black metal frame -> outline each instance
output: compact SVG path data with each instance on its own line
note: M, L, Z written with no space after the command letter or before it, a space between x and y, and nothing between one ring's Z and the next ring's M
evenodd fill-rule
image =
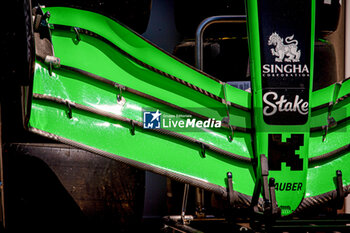
M223 225L229 225L229 229L237 229L237 231L252 232L308 232L321 231L332 232L336 231L345 232L350 232L350 214L340 214L333 216L321 216L309 218L284 218L276 219L256 218L252 219L246 218L233 220L228 218L216 218L212 216L204 218L196 218L192 216L187 216L187 220L185 223L181 222L177 216L165 216L162 220L163 228L169 227L176 232L205 232L207 231L202 229L209 224L213 225L219 233ZM202 226L195 228L192 225Z

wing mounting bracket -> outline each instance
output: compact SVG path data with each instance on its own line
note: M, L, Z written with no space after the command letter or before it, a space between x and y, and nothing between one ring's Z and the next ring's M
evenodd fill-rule
M342 174L341 170L337 170L336 173L336 186L337 184L336 195L337 195L335 199L336 203L336 209L342 209L343 205L344 205L345 195L342 179Z
M279 216L281 213L281 211L277 204L275 192L275 182L274 178L270 178L268 183L269 168L268 170L268 161L266 156L262 154L261 156L260 154L260 177L257 181L255 186L253 195L251 205L253 212L257 214L262 214L259 212L258 205L258 201L260 193L262 193L264 203L263 206L263 214L265 215L272 216Z

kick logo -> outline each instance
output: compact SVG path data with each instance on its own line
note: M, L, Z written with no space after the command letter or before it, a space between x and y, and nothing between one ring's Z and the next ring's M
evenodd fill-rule
M268 164L269 170L274 171L281 171L282 166L281 165L283 162L287 166L293 171L299 171L303 170L303 158L300 158L300 154L299 156L296 152L298 149L299 151L301 146L304 146L304 134L291 134L291 137L286 140L286 142L282 142L282 134L269 134L268 145Z
M148 111L143 112L143 128L148 129L157 129L161 128L161 111L160 113L158 109L156 112Z
M284 44L283 39L275 32L274 31L269 38L268 44L269 46L273 45L276 47L271 49L271 51L272 55L277 56L275 59L276 62L283 62L283 58L285 62L299 62L300 60L301 53L297 46L298 45L298 41L294 39L294 35L285 38L285 42L288 44Z

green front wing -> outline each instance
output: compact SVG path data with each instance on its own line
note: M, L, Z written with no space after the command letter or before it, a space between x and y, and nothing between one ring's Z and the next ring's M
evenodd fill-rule
M69 8L43 8L44 12L49 11L52 17L48 20L54 54L47 55L60 59L59 64L46 59L45 53L36 40L36 49L37 53L31 98L28 102L29 106L27 127L32 132L147 170L217 193L226 198L228 194L227 172L232 173L234 191L237 195L236 204L247 207L250 205L256 181L255 156L253 150L254 129L251 122L254 109L251 105L251 94L228 85L180 61L122 25L106 17L90 12ZM333 178L338 170L343 171L343 182L346 193L350 188L350 173L348 167L350 160L349 144L350 90L350 80L313 92L310 102L312 106L309 147L309 165L304 200L281 200L277 198L278 202L292 202L301 210L307 207L319 204L317 197L328 200L332 198L336 188ZM143 128L143 112L147 110L159 110L163 115L190 115L194 118L203 120L212 119L223 121L220 128L198 128L191 130L175 128L147 129ZM293 208L281 214L288 215L297 209Z

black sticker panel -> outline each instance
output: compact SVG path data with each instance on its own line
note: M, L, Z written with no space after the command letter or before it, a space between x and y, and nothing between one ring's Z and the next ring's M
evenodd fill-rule
M286 140L286 142L282 142L282 134L269 134L268 147L268 166L269 170L274 171L280 171L282 166L281 167L282 162L286 163L286 167L287 165L293 171L298 171L303 170L303 158L300 158L300 155L296 154L296 150L300 150L300 147L304 145L304 134L292 134L291 137Z
M263 97L263 108L271 107L271 101L264 101L276 96L277 101L284 97L289 108L289 102L299 102L303 98L303 106L308 108L310 79L310 49L311 43L310 39L311 19L311 0L259 0L260 45L261 53L261 66ZM282 107L273 114L264 114L264 119L267 124L277 125L281 124L286 125L292 125L305 124L308 118L308 114L303 114L308 111L295 111L295 107L292 111L284 111ZM269 93L274 91L274 94Z
M267 89L263 89L263 100L264 104L263 107L263 111L264 119L267 124L276 125L292 125L304 124L304 117L308 116L309 107L308 96L308 90L304 89L292 89L284 88L286 89L274 88L269 89L265 88Z

